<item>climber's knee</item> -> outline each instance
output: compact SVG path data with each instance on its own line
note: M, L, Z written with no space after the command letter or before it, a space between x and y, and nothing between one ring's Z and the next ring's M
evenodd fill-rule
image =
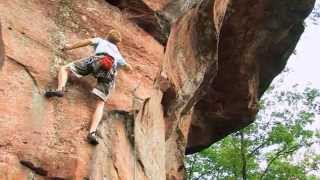
M98 108L100 108L98 107L103 108L105 104L105 100L104 102L101 98L97 98L96 107Z
M69 69L71 65L71 63L70 63L66 65L63 65L60 69L60 71L69 71Z

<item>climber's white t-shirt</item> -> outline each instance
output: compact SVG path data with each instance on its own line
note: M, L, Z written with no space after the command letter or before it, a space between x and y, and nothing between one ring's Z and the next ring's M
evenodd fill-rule
M116 45L107 40L103 39L98 37L99 38L95 38L91 39L93 47L94 47L94 52L95 54L106 53L113 57L116 63L115 63L117 67L120 66L120 67L126 64L126 63L125 59L124 59Z

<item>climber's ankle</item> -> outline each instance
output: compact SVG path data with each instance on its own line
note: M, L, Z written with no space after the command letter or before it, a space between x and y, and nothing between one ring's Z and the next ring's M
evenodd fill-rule
M96 131L92 131L94 132L89 132L88 137L87 135L87 140L90 144L95 145L99 144L97 135Z
M64 92L60 90L54 89L49 89L47 90L46 91L44 95L48 98L53 97L63 97L64 96Z
M58 91L65 92L66 90L66 89L63 85L62 87L58 87L57 90Z

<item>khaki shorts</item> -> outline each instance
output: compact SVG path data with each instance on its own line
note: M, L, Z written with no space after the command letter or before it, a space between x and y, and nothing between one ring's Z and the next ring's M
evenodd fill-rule
M104 101L106 101L110 91L114 86L114 81L115 73L112 69L108 72L99 68L99 65L98 60L103 56L92 56L69 64L68 67L71 72L78 78L92 74L97 80L97 84L95 88L91 91L92 93L100 98Z

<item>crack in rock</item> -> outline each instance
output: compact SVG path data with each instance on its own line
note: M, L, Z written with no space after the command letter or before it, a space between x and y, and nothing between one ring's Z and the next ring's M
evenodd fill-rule
M37 91L40 95L40 90L39 85L36 79L32 74L30 70L29 70L27 66L20 62L16 60L12 57L7 55L8 59L12 61L23 68L29 76L31 79L33 83L36 88Z
M32 170L33 171L37 174L43 176L47 176L48 173L49 172L41 167L36 167L32 162L25 160L20 160L20 163L25 166Z
M69 178L58 177L52 176L48 176L48 171L40 166L38 167L31 162L32 161L24 160L20 160L20 163L34 172L35 174L46 177L45 179L56 180L66 180Z

